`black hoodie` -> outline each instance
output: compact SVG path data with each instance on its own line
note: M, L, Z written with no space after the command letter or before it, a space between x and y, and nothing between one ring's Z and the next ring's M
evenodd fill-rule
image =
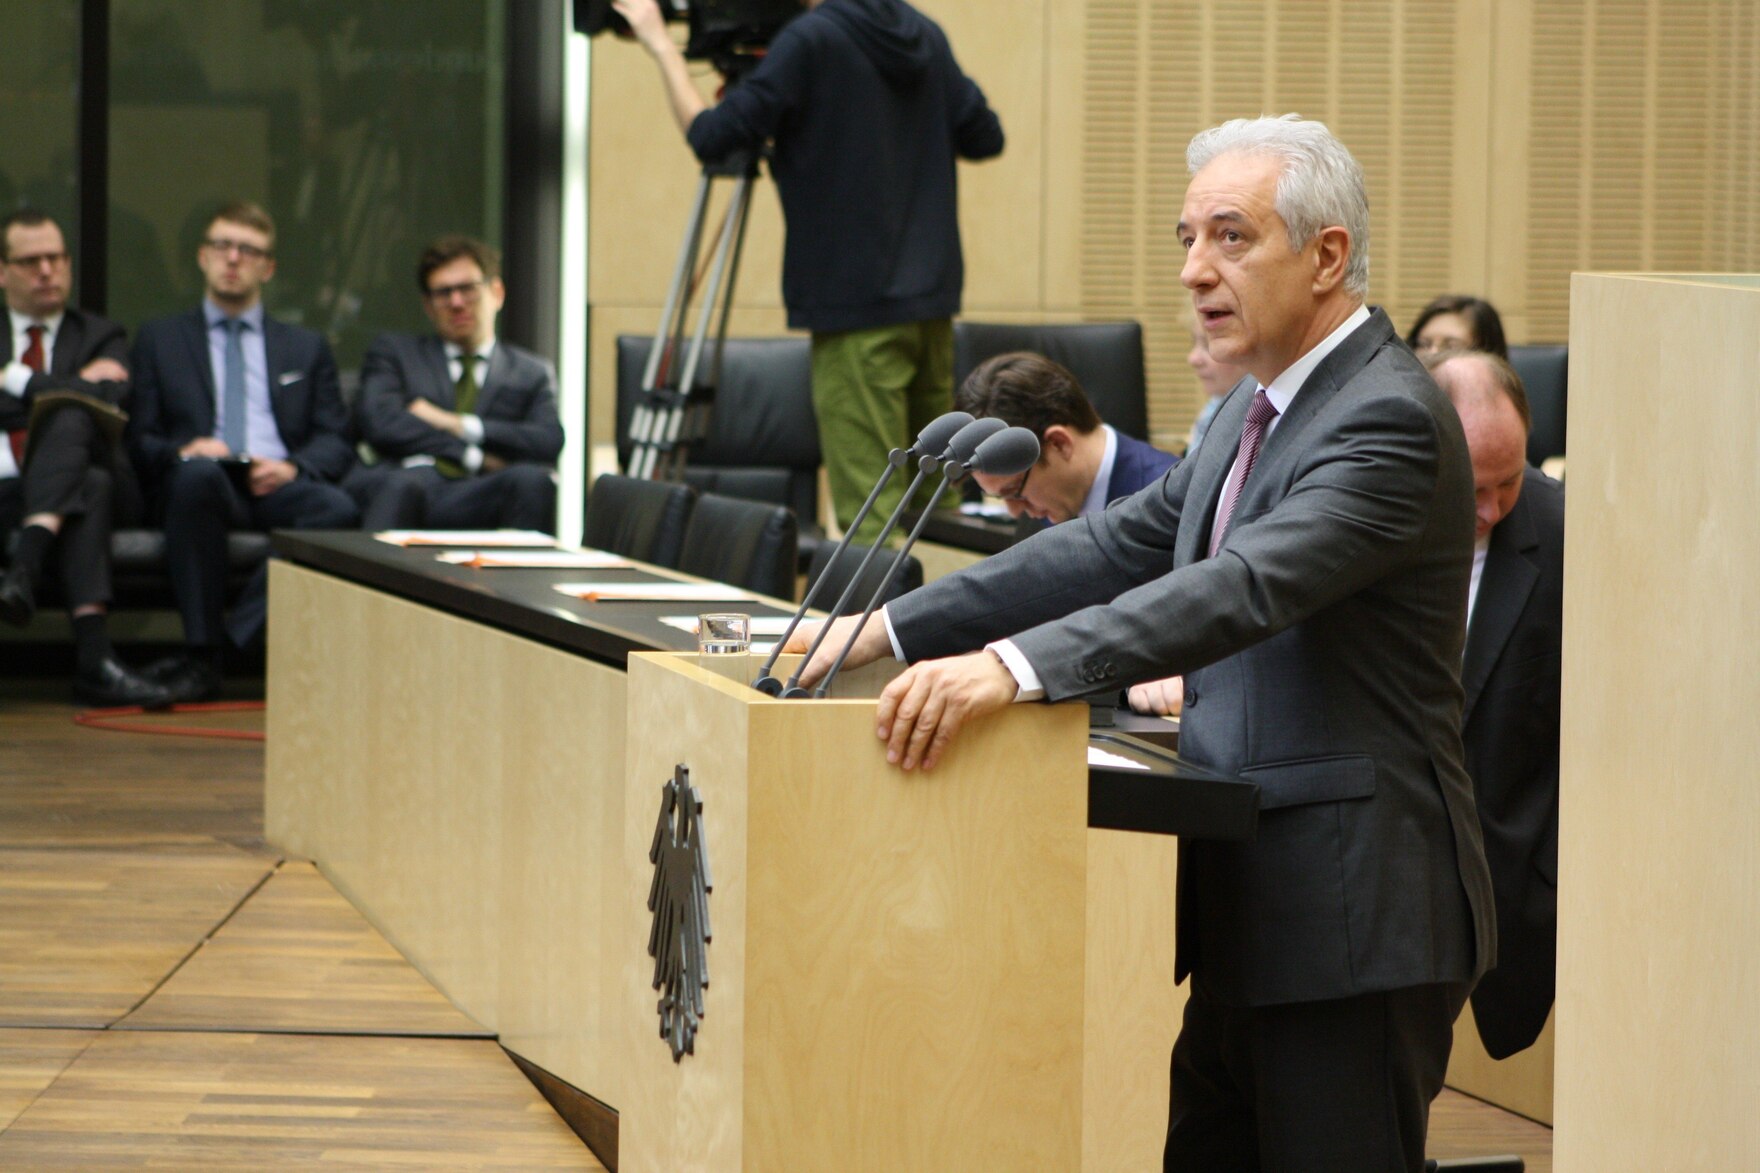
M963 271L957 215L956 157L982 159L1001 153L1004 133L979 88L960 71L941 28L902 0L828 0L783 27L761 63L716 106L695 118L687 136L699 159L715 160L738 148L774 140L772 168L787 224L782 291L791 327L830 332L952 317L959 310Z

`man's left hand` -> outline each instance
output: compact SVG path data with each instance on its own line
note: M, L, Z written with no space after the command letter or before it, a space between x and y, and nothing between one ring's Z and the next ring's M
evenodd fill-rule
M462 418L459 414L442 409L424 398L417 398L408 403L408 411L422 421L435 428L461 438L463 433Z
M934 768L960 729L969 721L1008 707L1018 694L1017 682L998 657L987 650L975 653L917 664L893 681L880 696L877 711L877 735L887 743L887 761L907 770Z
M88 382L128 382L130 377L127 368L115 359L101 356L86 364L79 372L79 379Z
M252 495L258 497L265 496L293 480L298 474L297 466L286 460L252 458L249 474L249 487Z

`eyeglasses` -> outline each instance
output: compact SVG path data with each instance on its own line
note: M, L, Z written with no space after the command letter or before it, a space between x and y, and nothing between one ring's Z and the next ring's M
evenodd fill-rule
M1005 502L1014 502L1025 503L1024 493L1033 467L1030 467L1022 473L1018 482L1010 491L996 493L997 498Z
M271 255L271 251L252 244L236 240L217 238L210 238L203 241L204 247L222 254L235 252L243 259L256 261L265 259Z
M427 297L437 303L449 302L454 295L462 297L467 303L473 303L480 299L483 289L489 284L485 278L479 280L451 285L431 288L427 290Z
M46 266L51 269L59 269L69 261L69 254L65 251L9 257L2 263L26 269L32 269Z

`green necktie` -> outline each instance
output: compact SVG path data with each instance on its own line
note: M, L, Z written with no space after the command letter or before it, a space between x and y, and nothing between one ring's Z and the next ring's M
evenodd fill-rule
M467 352L460 354L461 373L455 385L455 400L454 411L460 415L474 414L480 389L475 372L475 365L481 356Z
M454 412L461 415L474 414L480 389L475 373L475 365L480 356L469 352L460 352L461 373L455 384ZM459 463L447 458L438 458L435 463L436 468L446 477L456 479L469 475L467 470Z

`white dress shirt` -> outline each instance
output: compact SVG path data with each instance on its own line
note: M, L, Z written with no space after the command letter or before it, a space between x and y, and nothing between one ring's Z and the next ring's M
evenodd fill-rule
M13 359L6 364L0 378L0 386L16 397L23 398L30 378L35 372L21 361L30 343L28 331L31 326L43 326L42 344L44 355L44 370L50 369L55 341L65 315L61 311L46 319L37 319L9 309ZM0 435L0 480L21 475L8 443Z
M1117 433L1111 425L1101 424L1105 442L1103 457L1096 476L1077 516L1086 516L1103 511L1109 503L1108 491L1118 451Z
M466 446L460 464L473 475L480 470L484 456L482 445L485 432L480 415L460 413L462 439ZM446 341L443 345L449 376L455 387L463 372L463 347ZM492 338L476 351L478 361L475 365L480 397L496 342ZM406 458L402 463L404 467L434 464L434 457L422 454Z

